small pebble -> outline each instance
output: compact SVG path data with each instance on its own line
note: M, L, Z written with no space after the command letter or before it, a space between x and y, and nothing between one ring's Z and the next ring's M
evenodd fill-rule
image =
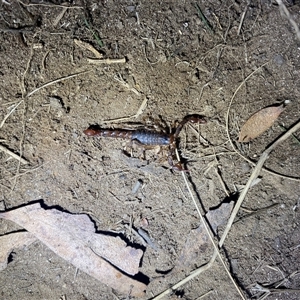
M284 57L280 54L276 54L275 56L274 54L273 60L276 65L280 66L284 64L285 62L285 61Z
M132 194L136 194L142 185L143 183L144 182L140 179L138 180L137 181L132 189Z

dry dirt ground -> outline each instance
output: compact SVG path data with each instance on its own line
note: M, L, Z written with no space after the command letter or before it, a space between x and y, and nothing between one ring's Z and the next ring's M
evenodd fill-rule
M0 48L1 54L0 77L0 144L30 163L23 164L4 151L0 152L0 191L1 211L42 199L46 206L55 206L72 213L88 213L95 222L98 230L118 232L125 240L140 244L129 228L138 229L143 224L159 251L146 247L140 270L150 281L144 299L150 299L183 279L210 259L214 248L199 249L193 258L182 264L178 263L189 236L201 223L180 173L170 170L165 153L155 155L150 151L143 160L137 149L129 156L123 152L129 146L125 140L87 137L82 132L90 125L97 124L103 127L127 128L137 123L149 126L160 125L168 131L187 114L200 114L206 117L207 125L189 124L181 132L177 147L188 171L187 177L203 214L229 200L235 200L251 174L254 165L245 158L256 162L266 147L299 119L300 79L300 43L293 27L274 1L198 1L198 6L189 1L76 1L63 4L71 8L66 9L56 1L24 1L2 0L0 6ZM300 193L300 160L299 131L295 137L291 137L273 151L264 166L273 172L261 171L259 182L249 192L221 250L221 254L232 276L246 299L260 297L264 293L257 289L258 285L270 289L269 299L300 299L300 240L299 217ZM122 295L72 266L38 241L23 249L15 250L6 269L0 273L0 299L126 299ZM203 299L237 299L241 298L218 258L213 266L164 298ZM239 129L251 114L262 108L289 99L289 104L271 129L249 144L237 143ZM125 63L95 65L88 62L88 58L96 58L91 51L76 44L75 39L88 43L103 54L104 59L126 59ZM300 7L298 1L285 1L291 16L300 26ZM1 219L1 234L22 229L13 223ZM144 100L146 105L143 111L135 118L110 124L104 121L136 115ZM138 181L142 185L134 191ZM207 22L201 17L201 10Z

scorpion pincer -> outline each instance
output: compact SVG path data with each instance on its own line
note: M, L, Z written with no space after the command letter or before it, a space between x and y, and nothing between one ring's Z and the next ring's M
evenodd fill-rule
M194 123L205 124L206 122L205 118L200 115L188 115L180 122L173 133L169 134L158 132L146 130L133 130L111 129L105 129L99 128L95 126L90 126L88 129L84 130L84 134L88 136L97 137L104 137L117 138L128 139L137 143L141 145L148 146L156 146L156 145L169 147L168 158L168 162L172 169L178 171L187 171L183 168L182 163L178 161L174 164L176 145L176 141L179 135L185 124L189 122Z

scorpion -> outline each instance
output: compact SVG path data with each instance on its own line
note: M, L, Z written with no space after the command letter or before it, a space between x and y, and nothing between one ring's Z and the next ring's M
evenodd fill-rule
M185 124L189 122L194 123L205 124L206 122L205 118L202 115L186 115L181 122L180 121L174 132L169 134L161 132L152 131L143 129L132 130L116 129L103 129L96 126L91 126L82 132L86 135L93 137L104 137L117 138L128 139L138 144L142 145L146 147L163 146L168 146L169 150L168 155L168 162L171 168L176 171L186 171L182 165L181 161L174 162L175 156L176 145L176 141L179 135Z

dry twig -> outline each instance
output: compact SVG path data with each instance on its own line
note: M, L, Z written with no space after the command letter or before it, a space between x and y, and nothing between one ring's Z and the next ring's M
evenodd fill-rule
M96 58L100 59L104 56L99 52L91 45L90 44L80 40L76 39L74 39L74 43L80 47L84 49L87 49L88 50L94 54Z
M121 74L118 74L114 76L114 79L117 81L127 89L133 92L137 95L139 96L142 94L134 88L133 88L126 82L125 81L122 77Z
M238 29L237 35L240 35L241 30L244 20L245 16L247 12L248 6L249 8L249 3L248 3L245 8L242 14L240 23Z
M91 59L89 58L87 59L88 63L93 64L111 64L126 63L126 58L114 59L106 58L108 59Z
M2 151L9 155L20 162L20 163L24 164L28 164L28 161L16 154L11 151L5 147L1 145L0 146L0 151Z
M53 22L53 26L56 27L60 21L62 19L68 8L69 7L63 7L61 11L58 15Z
M2 128L5 123L5 122L7 119L16 109L24 100L21 100L20 102L13 107L9 113L5 116L0 125L0 128Z

